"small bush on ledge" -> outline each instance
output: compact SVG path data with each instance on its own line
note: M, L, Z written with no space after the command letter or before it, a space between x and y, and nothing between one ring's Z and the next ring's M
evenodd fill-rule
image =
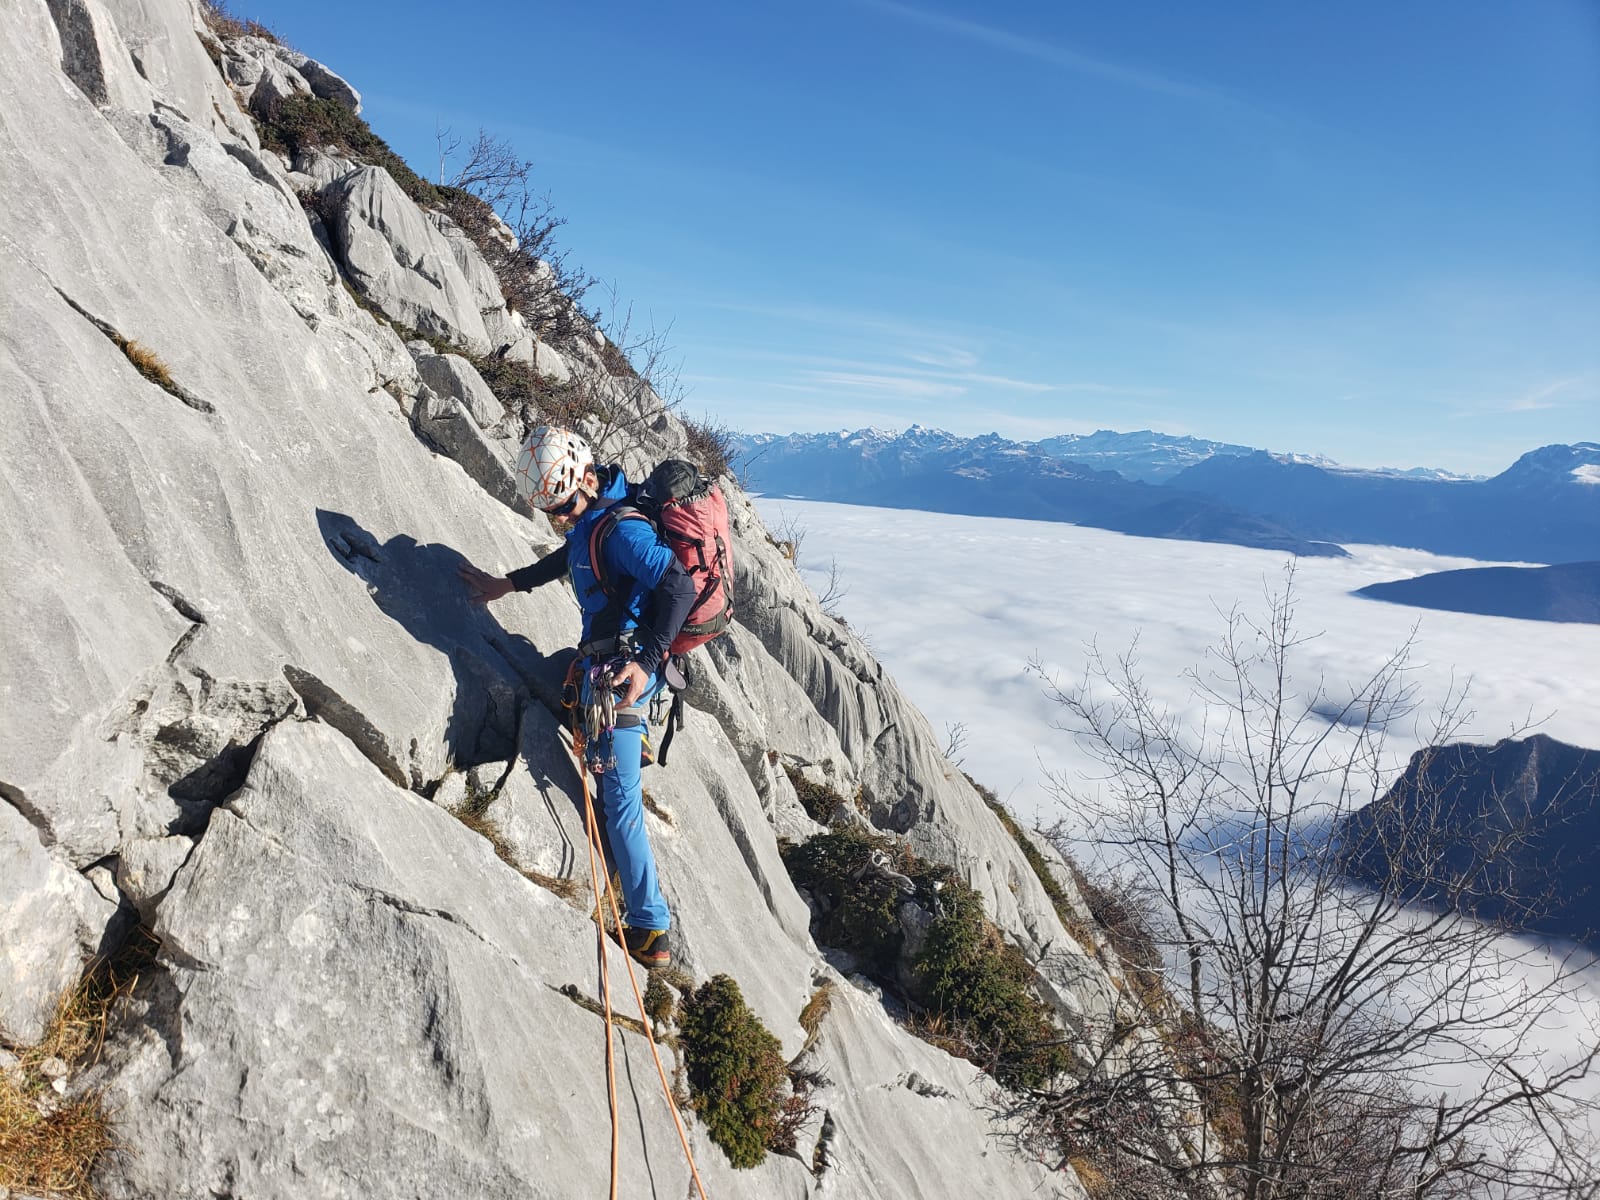
M770 1143L782 1137L789 1076L779 1042L746 1005L736 982L728 975L717 975L682 1000L679 1041L683 1050L693 1107L705 1122L708 1134L725 1151L734 1167L750 1168L762 1163Z
M818 942L854 953L870 978L902 995L915 1012L912 1029L933 1043L982 1067L1008 1086L1037 1088L1070 1063L1047 1007L1033 993L1034 969L985 916L980 897L947 867L925 861L891 838L846 828L783 847L783 859L795 883L810 892L818 910L812 928ZM920 947L910 952L900 910L909 901L931 917Z
M820 824L827 825L840 807L848 802L836 789L824 783L815 782L807 778L799 768L789 763L784 763L784 770L807 814Z
M306 93L278 100L259 124L262 143L265 148L293 156L312 149L328 149L342 152L357 160L385 169L412 201L426 207L438 206L441 198L435 186L418 176L360 116L337 102Z

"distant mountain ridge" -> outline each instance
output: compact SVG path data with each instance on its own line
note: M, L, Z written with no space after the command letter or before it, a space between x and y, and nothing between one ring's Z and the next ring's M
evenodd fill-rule
M1182 472L1169 484L1262 516L1307 538L1397 545L1488 560L1563 563L1592 560L1600 555L1600 489L1590 475L1600 473L1600 442L1545 446L1524 454L1504 472L1485 480L1437 480L1328 470L1301 463L1288 463L1261 451L1245 457L1212 457Z
M734 444L750 487L809 498L984 515L1060 520L1133 533L1316 553L1343 542L1391 544L1481 559L1561 563L1600 558L1600 442L1549 446L1531 451L1493 478L1464 477L1433 469L1350 469L1315 456L1274 454L1228 443L1142 431L1065 435L1025 444L991 434L968 438L914 424L902 433L873 428L835 433L737 436Z
M737 437L732 448L750 488L823 500L939 512L1062 521L1138 535L1241 545L1309 556L1344 556L1342 547L1297 536L1273 522L1213 500L1066 461L996 435L967 438L915 425L901 435L875 428L835 434Z

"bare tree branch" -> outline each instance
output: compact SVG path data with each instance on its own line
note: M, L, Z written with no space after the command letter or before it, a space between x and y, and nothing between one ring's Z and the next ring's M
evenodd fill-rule
M1052 787L1073 813L1100 813L1070 840L1098 842L1125 869L1163 952L1158 969L1180 986L1132 989L1142 1022L1168 1030L1162 1053L1140 1051L1131 1037L1085 1042L1087 1073L1030 1099L1035 1131L1068 1147L1093 1150L1095 1169L1140 1177L1159 1163L1166 1196L1236 1195L1253 1200L1596 1195L1594 1086L1600 1035L1577 1002L1593 957L1576 951L1562 957L1510 937L1506 922L1483 917L1486 896L1520 918L1538 910L1541 894L1512 894L1527 881L1506 868L1535 830L1527 800L1499 792L1483 798L1498 819L1468 868L1460 864L1459 827L1440 800L1440 774L1412 767L1422 794L1389 809L1370 842L1351 843L1352 814L1384 798L1399 770L1398 733L1437 749L1458 738L1469 716L1462 688L1423 718L1407 643L1344 692L1302 675L1291 571L1259 621L1238 609L1225 613L1222 639L1189 677L1199 715L1167 711L1144 683L1133 651L1111 661L1094 647L1081 681L1065 687L1034 664L1085 749L1104 769L1099 796L1060 776ZM1569 1045L1549 1044L1554 1021L1569 1022ZM1207 1119L1197 1125L1182 1097L1197 1097ZM1123 1131L1107 1149L1105 1121ZM1364 883L1351 878L1359 853Z

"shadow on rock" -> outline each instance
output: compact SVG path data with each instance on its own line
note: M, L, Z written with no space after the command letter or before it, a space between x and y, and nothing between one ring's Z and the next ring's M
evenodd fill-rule
M525 635L509 633L486 609L469 602L457 569L468 560L446 545L421 543L406 534L381 542L349 515L318 509L317 518L326 545L340 564L362 579L375 605L417 640L446 654L455 677L453 702L443 735L451 763L461 768L512 758L516 752L520 712L531 692L543 698L556 694L570 650L544 656ZM426 781L414 779L405 782L415 788Z

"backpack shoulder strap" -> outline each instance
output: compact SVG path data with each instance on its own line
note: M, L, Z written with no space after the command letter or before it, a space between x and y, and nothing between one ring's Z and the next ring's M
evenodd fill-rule
M606 577L601 550L604 542L618 522L625 519L651 520L646 514L628 502L620 501L610 506L591 530L589 538L589 564L599 587L608 598L615 599L619 589Z

